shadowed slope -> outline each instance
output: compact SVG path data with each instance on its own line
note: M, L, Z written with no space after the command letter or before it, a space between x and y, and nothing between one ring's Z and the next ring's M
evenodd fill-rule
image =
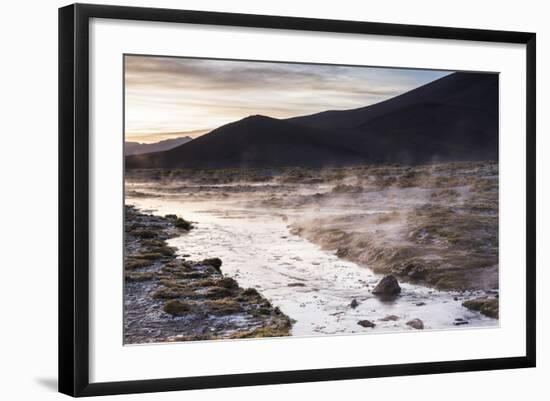
M428 84L386 101L362 108L340 111L330 111L288 119L295 123L337 132L344 138L344 142L353 149L360 149L372 162L383 162L416 163L432 161L498 159L498 75L483 73L454 73Z
M357 163L366 161L361 154L340 145L334 135L321 130L263 116L256 115L222 126L188 143L168 151L151 154L126 157L126 168L205 168L228 167L266 167L289 166L318 166Z

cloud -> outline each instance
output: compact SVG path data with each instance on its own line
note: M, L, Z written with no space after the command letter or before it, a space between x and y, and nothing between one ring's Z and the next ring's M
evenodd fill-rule
M332 109L342 109L366 106L397 95L445 75L443 72L399 69L263 62L142 56L125 56L125 73L126 131L129 136L140 131L182 131L203 129L218 126L252 114L265 114L273 117L284 118Z
M144 89L151 88L182 89L227 90L239 91L249 89L259 89L266 86L284 90L308 89L319 91L331 91L337 88L341 91L366 95L377 95L392 96L408 88L409 80L398 79L390 83L376 83L385 75L395 75L379 68L349 67L324 65L271 63L261 62L155 57L126 56L126 87Z

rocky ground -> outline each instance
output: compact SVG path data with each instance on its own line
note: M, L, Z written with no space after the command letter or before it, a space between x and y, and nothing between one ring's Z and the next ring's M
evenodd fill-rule
M191 261L175 254L175 250L166 244L167 239L182 235L193 228L191 223L174 215L161 217L143 213L130 206L126 206L125 233L124 343L129 344L156 342L280 336L288 336L292 325L292 321L255 290L241 288L236 281L223 275L221 259L216 258L207 259L200 261Z

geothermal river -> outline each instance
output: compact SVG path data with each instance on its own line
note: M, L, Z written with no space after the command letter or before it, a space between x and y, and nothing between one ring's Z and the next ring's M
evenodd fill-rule
M382 277L365 267L340 259L335 255L300 237L289 233L288 222L275 212L264 209L244 208L240 205L229 202L196 202L174 198L130 198L126 200L143 211L159 215L176 214L195 223L195 228L185 235L169 240L169 245L176 247L179 255L191 260L218 257L223 260L222 271L225 275L235 278L243 288L254 287L287 315L296 321L291 332L296 336L411 330L406 322L417 317L424 322L425 329L449 329L497 326L499 321L468 310L461 306L463 299L482 294L440 291L417 285L401 283L402 293L392 301L383 301L369 293ZM375 328L363 328L356 323L364 318L376 324ZM395 321L381 321L386 315L396 315L399 319ZM359 304L356 308L351 308L350 303L355 298ZM286 214L292 219L292 210L284 210Z

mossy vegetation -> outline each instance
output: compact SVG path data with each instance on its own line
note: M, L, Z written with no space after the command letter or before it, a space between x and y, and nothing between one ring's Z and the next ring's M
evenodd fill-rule
M499 302L498 298L481 297L479 298L468 300L462 303L463 306L469 309L477 311L489 317L497 319L499 318Z
M174 224L176 227L187 231L191 230L193 227L192 223L182 218L177 218Z
M361 206L374 209L383 208L380 212L325 217L321 215L292 222L291 233L304 237L343 258L369 267L381 274L393 274L400 280L413 282L447 290L479 290L498 289L498 204L498 162L457 162L415 166L384 165L348 167L344 169L327 169L317 173L324 183L330 182L334 184L333 189L321 194L324 199L319 203L316 196L301 196L300 201L291 205L299 208L319 204L319 207L334 207L340 192L351 191L353 186L363 188L359 196L353 193L345 198L356 210ZM308 170L302 170L300 174L308 176ZM384 199L382 207L377 197ZM344 177L337 178L344 171Z
M234 289L238 288L238 284L237 281L232 278L228 277L224 277L218 281L217 284L218 285L221 287L228 289Z
M260 307L258 307L258 308L250 310L249 313L254 316L266 316L270 315L273 311L272 308Z
M125 210L125 247L126 251L124 267L125 265L125 271L152 269L161 265L168 265L171 261L175 259L175 248L168 246L166 240L175 236L180 235L178 231L177 222L182 219L174 215L170 215L163 217L140 213L135 207L126 205ZM139 277L136 274L127 276L129 280L135 280ZM186 230L190 230L189 226Z
M441 190L438 190L431 193L430 197L431 199L444 200L456 200L460 195L460 193L454 189L445 189Z
M240 303L230 298L221 298L223 299L195 301L174 299L166 301L163 307L163 311L173 316L181 316L193 313L195 314L208 315L222 315L222 316L235 314L243 312L243 308Z
M276 337L284 337L290 335L290 327L284 326L267 326L245 331L240 331L235 333L230 336L231 339L261 338Z
M248 288L244 290L243 293L244 296L253 297L259 297L260 295L258 291L254 288Z
M125 280L128 282L135 282L146 281L155 279L155 273L153 272L125 272Z
M125 270L134 270L143 268L151 265L151 261L146 259L131 257L130 258L129 256L125 258L125 262L124 264Z
M163 258L164 256L162 253L158 252L145 252L140 254L139 253L139 258L149 260L155 260Z
M169 299L190 298L194 298L195 294L193 290L188 289L179 287L161 287L156 290L151 294L152 298L157 299Z
M222 263L221 259L217 258L208 258L197 263L200 265L205 265L214 267L215 269L219 271L221 269Z
M210 313L220 315L225 315L234 314L238 313L243 312L243 308L239 302L231 298L228 297L226 298L206 301L204 306L206 310Z
M202 294L205 298L210 299L215 299L229 297L233 295L234 293L229 289L224 287L220 287L215 286L211 287L207 287Z
M165 303L163 307L164 312L174 316L178 316L189 313L192 308L189 302L173 299L175 300L170 300Z
M157 237L157 233L155 230L143 228L139 228L141 229L136 229L132 231L131 231L133 235L142 239L150 239L155 238Z

